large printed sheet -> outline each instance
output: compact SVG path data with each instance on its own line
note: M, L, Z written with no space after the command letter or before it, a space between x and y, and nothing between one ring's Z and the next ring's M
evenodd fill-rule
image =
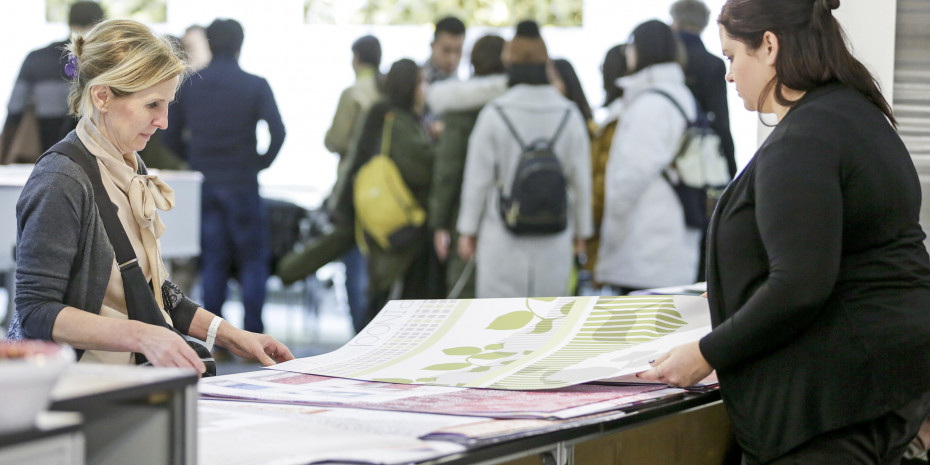
M631 386L605 386L585 385L543 390L517 391L494 389L475 389L362 381L271 370L263 370L202 379L197 387L204 399L236 400L327 407L347 407L365 409L503 418L525 418L564 419L621 409L632 408L683 394L685 389L669 388L663 385Z
M659 385L637 386L605 386L585 385L564 387L559 389L523 391L460 388L441 386L425 386L354 380L271 370L258 371L202 379L198 386L202 397L209 399L239 400L325 407L338 407L498 418L519 418L564 419L620 409L632 408L680 395L686 391Z
M299 359L276 365L273 369L300 373L395 383L516 390L550 389L632 374L649 369L648 361L678 345L698 340L711 330L707 299L695 296L624 296L620 297L583 297L391 301L364 330L340 349L323 355Z

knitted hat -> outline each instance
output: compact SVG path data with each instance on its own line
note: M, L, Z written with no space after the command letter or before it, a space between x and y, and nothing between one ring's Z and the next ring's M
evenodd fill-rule
M549 59L546 46L541 36L538 24L534 21L530 20L526 20L520 22L517 26L515 35L511 41L506 44L502 53L502 60L505 65L532 64L545 64Z

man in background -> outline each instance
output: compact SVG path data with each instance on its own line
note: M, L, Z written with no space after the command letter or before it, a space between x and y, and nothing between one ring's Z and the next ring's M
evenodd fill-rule
M338 199L346 197L342 193L351 187L348 170L351 165L350 154L354 153L368 109L381 97L378 88L379 69L382 53L380 43L376 37L367 35L356 40L351 47L353 55L352 66L356 76L355 83L342 92L331 126L327 132L324 140L326 148L340 157L337 172L337 178L331 197L327 201L327 208L330 212L335 224L334 234L338 232L344 241L342 260L345 266L346 280L345 284L350 312L355 330L359 333L363 328L366 320L367 296L367 266L365 258L355 243L354 218L350 211L352 205L337 205Z
M216 19L206 30L212 57L209 65L183 83L179 89L175 104L169 107L169 126L165 133L165 144L190 163L192 169L203 172L201 207L201 275L204 307L219 314L226 299L227 283L234 266L241 291L245 316L243 328L261 334L264 329L261 315L266 293L266 282L270 273L270 248L266 215L259 192L258 173L271 165L281 149L285 135L285 129L269 84L265 79L245 72L239 67L238 60L244 37L243 29L237 21L229 19ZM256 127L261 120L266 121L270 135L270 144L265 154L257 153Z
M427 62L422 66L424 84L429 84L447 79L455 74L462 57L465 37L465 24L459 19L452 16L441 18L435 25L434 36L431 45L431 55Z
M722 59L707 51L701 39L700 35L708 24L710 11L702 0L678 0L670 7L670 13L673 20L671 27L677 33L685 48L687 59L685 67L686 84L699 103L703 111L713 116L713 128L721 139L721 149L726 157L731 178L736 175L736 166L733 140L730 129L726 81L725 82L726 67Z
M64 74L68 58L64 48L71 38L55 42L29 53L23 62L8 104L8 113L0 140L0 152L3 156L2 163L21 162L34 162L43 151L56 143L76 126L76 120L68 115L67 99L71 80ZM83 35L95 24L104 19L104 12L98 3L89 1L77 1L70 7L68 22L71 35ZM33 132L28 145L13 147L13 136L24 122L28 124L37 124L38 140ZM35 121L24 121L24 118L35 118Z
M700 0L679 0L672 4L670 11L673 22L671 27L677 33L685 48L687 61L684 69L687 86L691 91L701 108L711 119L711 126L720 139L720 148L727 161L730 177L735 177L737 169L733 139L730 130L726 80L725 82L726 67L722 59L708 52L699 36L708 24L710 9ZM702 237L697 281L705 281L705 241Z

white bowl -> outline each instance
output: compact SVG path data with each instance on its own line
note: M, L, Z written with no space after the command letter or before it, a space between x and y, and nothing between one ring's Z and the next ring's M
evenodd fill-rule
M48 407L51 391L60 375L68 365L75 361L74 351L69 347L42 341L16 341L14 342L0 342L0 433L29 429L35 425L37 415Z

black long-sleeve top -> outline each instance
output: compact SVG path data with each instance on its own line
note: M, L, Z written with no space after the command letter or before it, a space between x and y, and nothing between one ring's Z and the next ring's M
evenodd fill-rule
M745 169L725 192L712 219L708 243L708 292L714 330L699 343L703 355L718 372L724 399L744 450L764 461L775 458L819 433L874 418L896 408L930 390L930 261L923 243L925 235L918 222L921 198L918 176L905 146L879 109L862 94L842 84L831 84L809 91L785 116Z

